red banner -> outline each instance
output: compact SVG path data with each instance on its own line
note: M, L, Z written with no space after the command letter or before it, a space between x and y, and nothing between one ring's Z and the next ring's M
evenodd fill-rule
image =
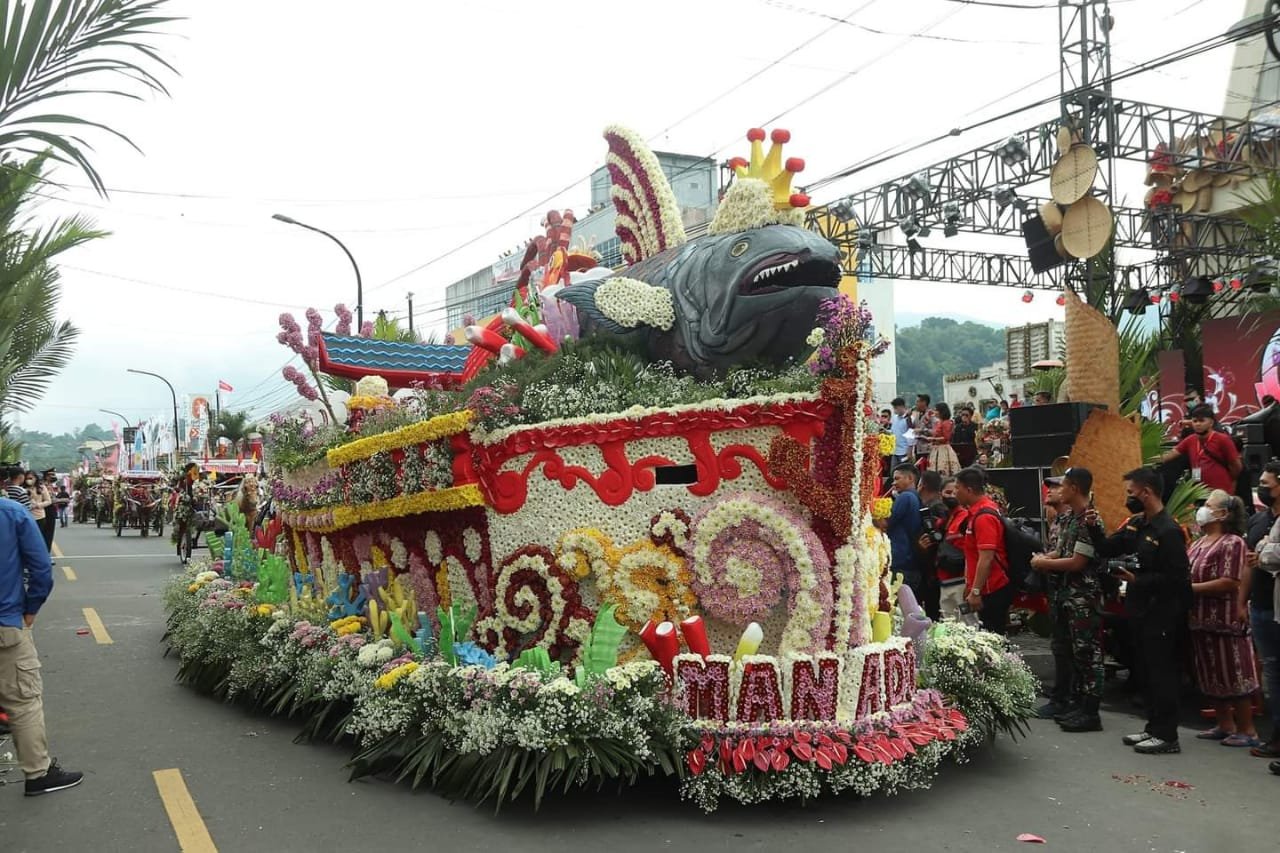
M1228 424L1259 410L1264 395L1280 399L1280 311L1205 321L1201 327L1204 365L1204 390L1206 402L1214 407L1221 421Z

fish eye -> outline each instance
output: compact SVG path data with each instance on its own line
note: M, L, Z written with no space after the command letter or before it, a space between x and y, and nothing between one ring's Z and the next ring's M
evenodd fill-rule
M735 258L739 257L745 253L749 247L749 240L741 240L734 244L731 249L730 252L731 257Z

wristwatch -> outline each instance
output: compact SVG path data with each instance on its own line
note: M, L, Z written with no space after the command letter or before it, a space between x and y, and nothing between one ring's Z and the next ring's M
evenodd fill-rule
M976 588L969 589L969 596L975 596L982 597L982 593L980 588Z

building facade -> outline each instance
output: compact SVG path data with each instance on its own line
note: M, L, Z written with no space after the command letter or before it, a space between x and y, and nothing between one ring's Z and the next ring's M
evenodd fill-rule
M1006 358L976 371L943 376L944 399L951 406L968 403L985 410L992 402L1011 401L1015 393L1018 400L1027 400L1032 394L1037 372L1034 366L1037 362L1060 361L1065 353L1064 329L1062 323L1052 319L1044 322L1005 328Z

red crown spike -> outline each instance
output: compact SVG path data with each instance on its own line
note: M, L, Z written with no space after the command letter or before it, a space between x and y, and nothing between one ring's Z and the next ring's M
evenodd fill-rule
M785 167L787 171L796 174L805 170L805 162L803 158L793 157L787 159L785 162Z
M789 130L783 129L775 129L771 135L771 141L776 144L785 144L790 142L791 136Z
M795 193L790 196L790 205L794 208L805 208L809 206L810 202L810 197L804 193Z
M747 136L748 141L755 142L763 142L766 137L766 133L764 129L760 128L753 128L748 131Z

